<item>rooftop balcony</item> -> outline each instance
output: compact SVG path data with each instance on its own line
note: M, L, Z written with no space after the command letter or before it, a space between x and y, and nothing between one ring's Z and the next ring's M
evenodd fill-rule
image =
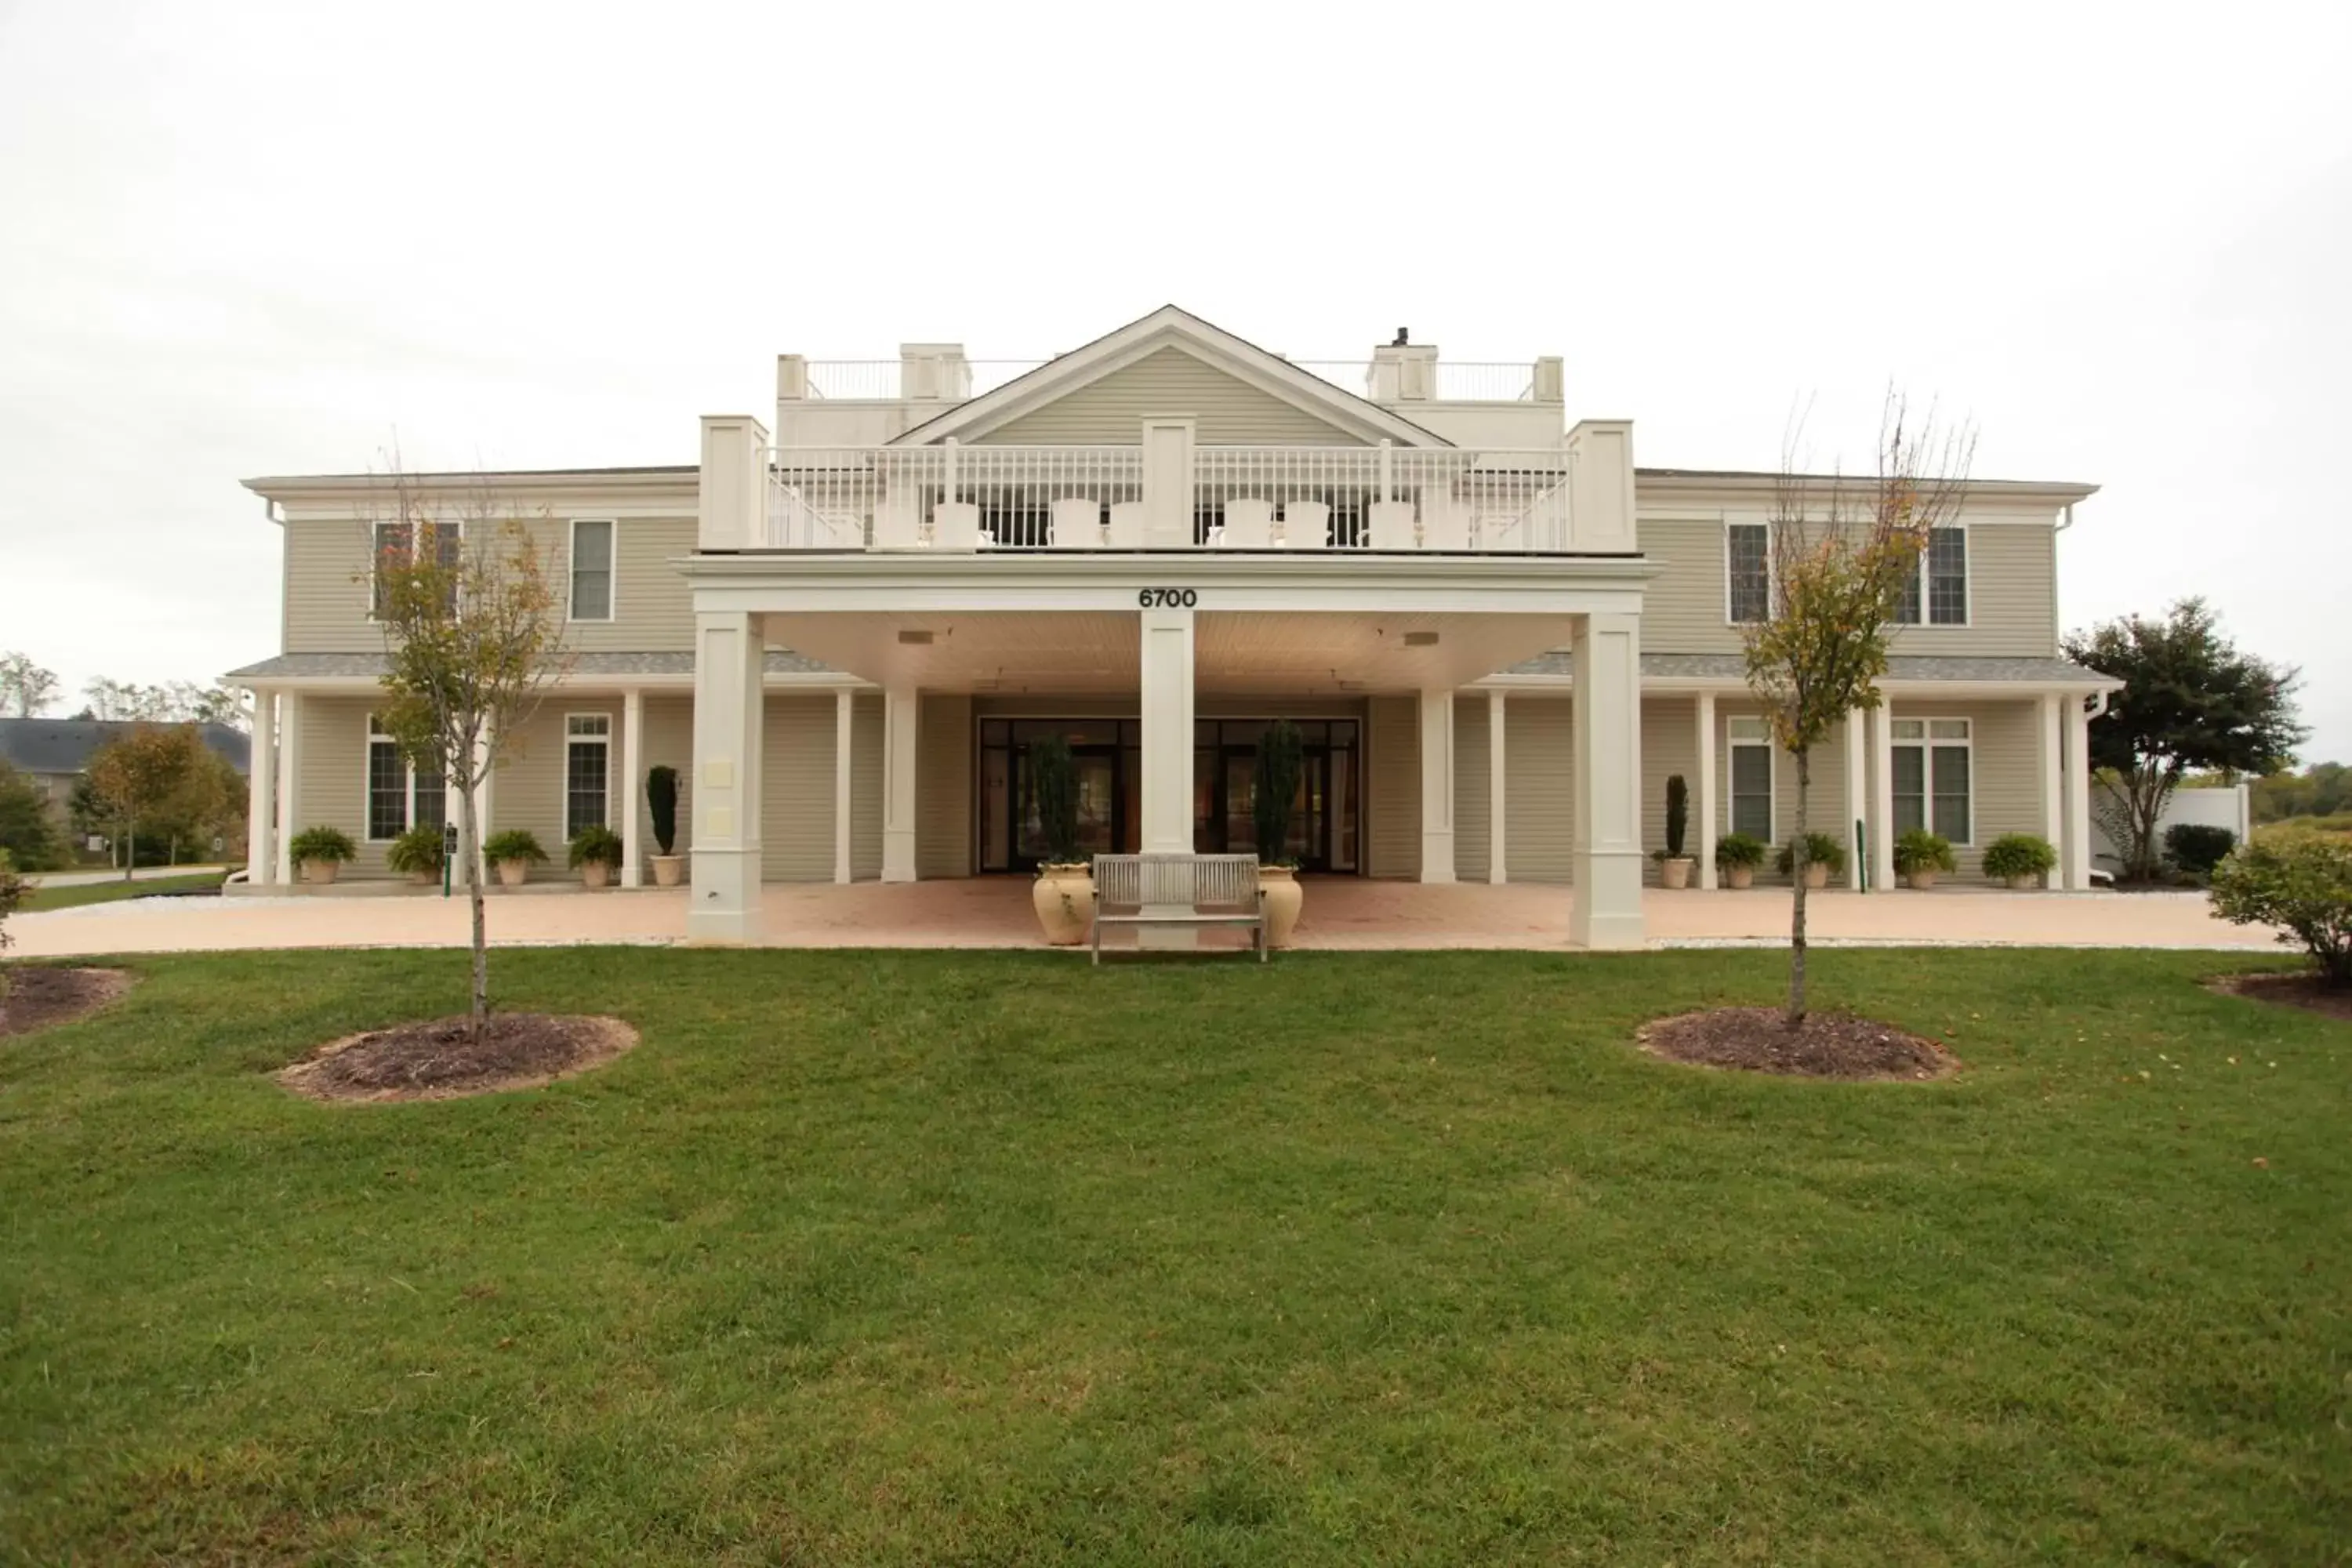
M908 402L952 404L985 395L1051 362L1047 359L969 360L956 345L907 345L901 359L821 361L793 355L779 356L779 402L806 401L896 404ZM1383 404L1422 401L1516 404L1561 401L1558 359L1520 362L1446 362L1431 352L1427 356L1346 361L1295 360L1287 362L1352 394Z

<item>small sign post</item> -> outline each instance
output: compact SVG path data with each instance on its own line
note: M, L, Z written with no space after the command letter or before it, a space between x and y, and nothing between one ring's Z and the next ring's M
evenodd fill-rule
M444 862L444 899L451 897L452 880L452 868L458 847L458 830L455 822L445 822L443 837Z

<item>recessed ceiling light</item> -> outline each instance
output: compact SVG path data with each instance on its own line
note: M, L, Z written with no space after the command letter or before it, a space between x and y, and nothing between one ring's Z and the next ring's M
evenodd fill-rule
M900 629L897 635L898 640L901 645L920 646L929 646L933 641L934 634L929 630Z
M1439 634L1433 631L1416 631L1405 633L1403 640L1406 647L1422 647L1435 646L1439 641Z

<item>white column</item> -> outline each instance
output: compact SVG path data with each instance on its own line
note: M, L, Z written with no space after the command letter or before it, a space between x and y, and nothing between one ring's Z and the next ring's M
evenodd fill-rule
M1140 843L1143 852L1188 854L1193 851L1192 819L1195 612L1184 609L1141 610L1139 632L1141 761Z
M1575 679L1573 710L1575 826L1571 941L1591 949L1640 948L1644 941L1640 797L1639 616L1586 616L1578 621L1572 645Z
M1488 693L1489 777L1489 882L1499 886L1507 883L1506 809L1507 795L1506 726L1506 694L1498 689Z
M2058 867L2046 879L2046 886L2054 889L2066 886L2066 837L2063 707L2063 698L2057 693L2048 693L2039 700L2038 726L2038 752L2042 773L2042 836L2062 857Z
M852 819L854 721L855 694L845 689L836 692L836 723L835 773L835 882L847 885L852 879Z
M642 887L643 833L641 827L642 734L644 724L644 700L642 689L631 689L624 693L621 743L622 752L619 809L624 851L620 884L625 889Z
M1141 428L1143 498L1145 511L1145 546L1151 550L1191 550L1194 544L1194 466L1195 422L1188 419L1145 419ZM1191 849L1188 828L1186 849Z
M1695 813L1698 827L1696 855L1700 889L1714 891L1720 884L1715 852L1718 835L1716 694L1703 690L1696 696L1696 771L1698 774Z
M704 416L701 420L701 445L698 488L698 546L701 550L731 552L767 544L767 503L769 433L760 421L748 416Z
M256 690L253 717L252 749L249 761L247 876L248 885L273 885L278 879L273 836L276 828L278 751L276 722L277 693L269 690Z
M1849 711L1845 718L1844 777L1845 820L1838 837L1845 841L1848 853L1849 888L1858 891L1865 886L1864 846L1854 842L1854 823L1858 818L1867 823L1866 710L1858 709ZM1865 826L1865 843L1874 831Z
M1892 734L1892 701L1884 701L1872 713L1872 773L1871 806L1868 816L1872 866L1871 887L1879 891L1892 890L1895 885L1894 864L1895 816L1893 805Z
M1424 883L1452 883L1457 879L1454 855L1454 699L1451 688L1423 689L1420 694L1419 733L1422 824L1421 881Z
M691 941L725 944L749 943L758 938L761 907L759 758L762 741L763 638L759 616L741 612L698 613L696 617L696 668L693 748L691 886L687 933Z
M301 692L290 690L280 694L280 731L278 752L278 825L275 852L277 882L289 884L297 879L290 852L291 838L301 830L300 772L306 703Z
M2087 891L2091 887L2092 853L2089 806L2091 769L2088 757L2088 712L2080 697L2069 696L2063 700L2062 711L2065 776L2064 832L2062 850L2065 889L2074 891Z
M882 881L887 882L913 882L917 878L917 747L920 694L911 686L890 686L885 690L884 806Z

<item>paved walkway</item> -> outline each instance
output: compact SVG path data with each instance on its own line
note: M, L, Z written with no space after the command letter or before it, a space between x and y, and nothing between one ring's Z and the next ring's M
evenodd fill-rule
M26 873L23 879L32 887L61 888L85 886L123 880L121 868L101 868L59 872ZM220 864L184 865L140 868L133 872L132 879L138 881L166 879L226 871L227 868Z
M467 902L436 895L385 898L276 897L136 900L18 916L9 921L16 957L270 948L466 945ZM1823 944L2005 945L2273 950L2270 932L2215 921L2202 894L2046 894L1956 889L1879 894L1816 893L1810 901L1812 935ZM1318 878L1308 881L1297 946L1328 950L1567 949L1570 892L1560 888L1451 886ZM887 886L772 885L764 891L766 942L782 947L1034 947L1041 943L1025 879L990 879ZM499 945L664 944L684 942L687 894L680 889L492 899L488 920ZM1766 945L1786 941L1790 900L1785 889L1650 892L1645 905L1654 946Z

